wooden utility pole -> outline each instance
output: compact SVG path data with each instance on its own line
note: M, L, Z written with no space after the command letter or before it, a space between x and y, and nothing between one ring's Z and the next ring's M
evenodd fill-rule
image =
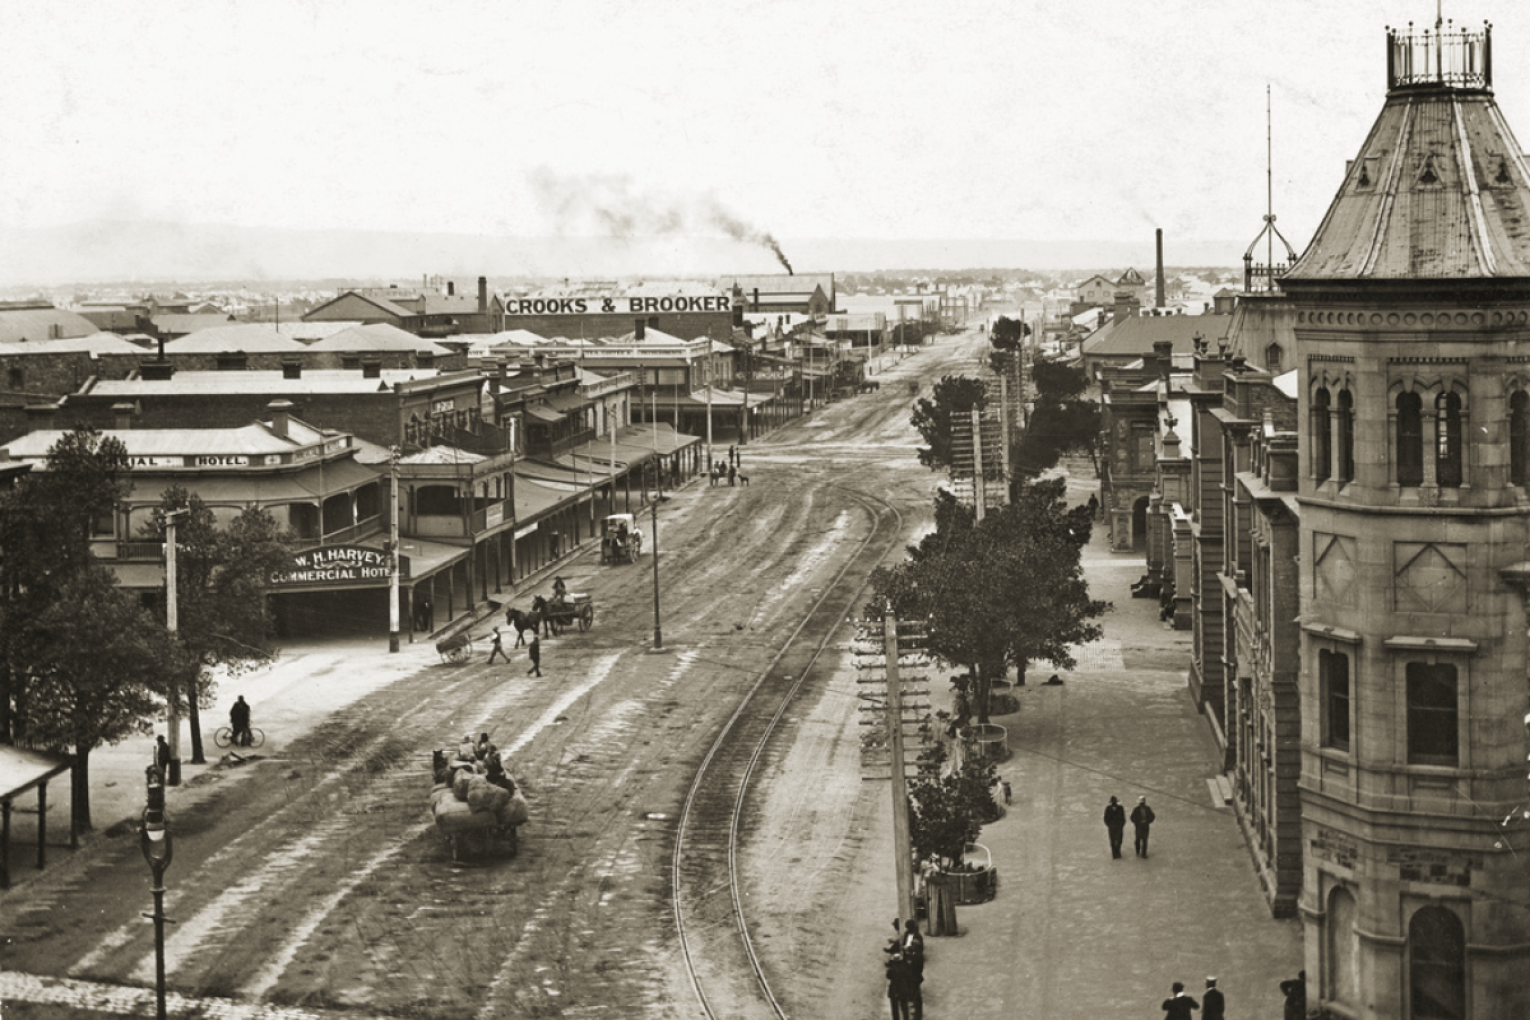
M897 619L891 615L885 615L883 626L885 672L887 679L887 722L891 764L891 779L895 860L898 889L897 904L898 916L903 919L915 918L911 839L909 828L907 784L905 774Z
M970 413L973 442L974 492L976 520L981 521L985 518L986 500L986 483L983 458L981 423L981 412L975 407Z

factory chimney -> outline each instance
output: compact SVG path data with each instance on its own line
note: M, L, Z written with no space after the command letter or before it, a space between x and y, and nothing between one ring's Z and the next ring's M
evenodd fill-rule
M1162 310L1165 306L1165 291L1163 245L1163 230L1159 227L1156 231L1156 278L1155 307Z

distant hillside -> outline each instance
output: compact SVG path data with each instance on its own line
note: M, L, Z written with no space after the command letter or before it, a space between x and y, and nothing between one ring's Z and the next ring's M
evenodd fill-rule
M336 277L410 279L428 274L462 278L486 276L708 276L724 272L771 273L783 268L768 249L724 238L659 237L639 240L600 238L536 238L339 230L302 230L146 221L88 221L60 227L10 231L0 254L0 286L178 280L190 282L239 279L252 282ZM948 239L781 239L783 253L800 272L849 272L885 269L959 269L977 267L1060 269L1088 266L1136 267L1148 276L1155 262L1151 236L1139 243ZM1172 265L1238 265L1244 245L1231 242L1165 242L1165 259Z

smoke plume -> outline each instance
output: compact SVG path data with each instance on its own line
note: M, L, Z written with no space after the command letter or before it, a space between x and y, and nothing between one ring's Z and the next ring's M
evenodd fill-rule
M625 241L641 237L682 235L688 233L720 232L733 240L769 249L789 274L794 273L777 240L769 233L740 220L712 197L688 200L639 191L625 175L560 175L544 167L533 172L529 179L534 193L560 233L572 233L592 226L602 232Z

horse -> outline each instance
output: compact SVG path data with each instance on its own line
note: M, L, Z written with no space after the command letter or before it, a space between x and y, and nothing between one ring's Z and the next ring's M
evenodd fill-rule
M527 613L514 606L506 610L506 624L516 630L517 637L513 647L519 647L525 644L524 633L528 629L535 635L540 634L543 623L543 618L539 606L543 601L539 595L534 601L532 611Z
M549 602L542 595L538 595L533 598L532 609L532 616L541 620L544 628L543 633L549 636L560 636L566 620L561 621L551 611Z

